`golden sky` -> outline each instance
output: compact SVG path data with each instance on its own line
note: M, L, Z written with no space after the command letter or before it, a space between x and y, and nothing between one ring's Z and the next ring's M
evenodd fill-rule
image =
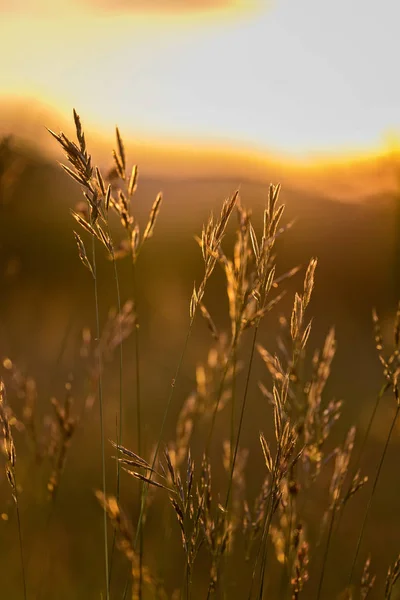
M43 102L65 118L75 106L90 128L102 134L111 131L117 122L127 136L142 139L246 148L256 153L267 152L295 157L336 153L362 153L380 148L386 131L400 129L400 79L398 75L400 4L397 0L257 0L74 0L1 0L0 51L3 58L0 82L0 98L25 98Z

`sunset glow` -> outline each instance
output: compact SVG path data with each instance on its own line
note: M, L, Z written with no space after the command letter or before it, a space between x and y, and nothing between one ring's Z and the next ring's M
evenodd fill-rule
M249 152L304 158L342 154L354 156L379 150L386 131L400 129L400 84L394 67L400 44L397 31L399 4L392 0L377 3L360 0L323 3L313 0L294 3L290 0L218 2L193 2L187 11L188 3L176 0L163 12L159 1L114 2L89 0L83 3L67 0L57 2L21 0L3 5L0 51L8 58L3 65L0 92L2 99L33 99L53 108L65 119L74 105L83 116L88 128L104 135L110 132L117 121L128 137L170 143L200 143L215 146L248 148Z

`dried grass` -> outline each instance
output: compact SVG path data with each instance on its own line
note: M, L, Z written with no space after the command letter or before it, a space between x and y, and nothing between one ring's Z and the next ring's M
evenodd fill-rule
M378 578L371 574L371 558L364 559L362 575L354 577L373 500L400 409L398 378L400 371L400 303L395 316L391 349L386 348L377 312L373 310L373 327L376 349L382 369L383 384L356 459L356 428L352 425L341 445L333 444L331 434L344 409L343 401L325 396L337 347L335 328L330 328L320 350L310 349L313 319L310 314L317 277L317 258L310 259L287 315L273 316L286 291L285 284L302 270L298 265L281 274L275 242L289 231L294 223L282 224L285 206L279 203L280 185L270 185L260 232L249 208L245 208L237 190L224 201L218 216L210 215L197 239L205 272L188 299L189 323L185 343L166 400L158 437L144 445L142 424L139 325L135 272L140 253L154 234L163 200L161 192L156 196L145 224L141 225L132 209L139 173L137 165L129 166L122 135L117 127L112 169L105 175L92 163L80 118L74 110L76 143L62 133L50 132L66 154L67 162L62 168L81 187L84 199L71 213L79 232L74 231L79 258L94 279L96 331L84 328L78 354L89 383L80 417L74 415L71 379L66 385L64 402L52 399L54 414L46 417L44 435L37 415L37 390L34 378L23 375L8 357L2 364L22 414L19 420L6 403L4 383L0 383L0 415L6 475L18 516L18 529L25 598L26 588L13 430L26 434L38 468L49 459L51 467L46 486L54 502L75 431L97 398L100 408L102 487L95 493L103 512L104 542L104 595L110 599L114 543L130 565L124 598L132 581L132 599L198 597L196 571L201 552L208 561L203 583L206 597L234 597L229 581L231 566L241 552L243 562L249 564L248 599L270 597L267 575L277 570L280 576L279 598L305 599L314 584L317 598L326 598L325 578L329 567L330 550L344 512L354 495L370 490L347 586L340 597L365 600L373 595ZM163 536L163 524L158 502L150 503L149 492L162 495L174 522L174 534L180 536L184 579L180 590L167 591L158 575L157 558L144 552L145 522L149 513ZM256 474L260 486L255 498L248 493L248 478L254 476L252 458L241 443L255 356L259 356L265 366L265 379L257 383L273 428L272 435L253 430L254 439L260 438L259 457L264 459L264 472ZM118 350L120 361L119 419L111 446L116 450L117 481L112 494L105 475L104 409L102 380L104 368ZM165 426L173 404L194 321L198 313L210 334L210 346L194 369L192 392L181 401L172 441L165 439ZM134 451L124 445L122 422L122 345L132 333L135 338L135 365L136 435ZM392 391L396 407L371 486L360 467L379 402L387 391ZM113 263L117 308L110 310L104 326L100 329L96 258L98 244ZM228 331L224 331L207 302L208 282L219 269L225 278ZM305 507L316 487L325 489L319 547L305 518ZM140 512L135 529L131 526L135 515L128 516L129 496L120 497L120 471L136 481ZM133 271L133 300L121 303L117 260L129 257ZM266 348L258 339L263 319L278 319L279 329L275 351ZM388 570L384 597L390 599L400 575L400 558ZM118 246L113 241L109 213L116 214L124 235ZM222 478L215 477L210 441L218 447ZM234 245L227 249L226 234L236 216ZM115 531L110 560L107 521ZM222 434L216 439L216 415L221 415ZM246 358L243 352L246 336L250 337L250 356ZM242 374L244 386L240 404L238 380ZM91 250L86 249L86 235L90 236ZM198 453L198 439L204 443Z

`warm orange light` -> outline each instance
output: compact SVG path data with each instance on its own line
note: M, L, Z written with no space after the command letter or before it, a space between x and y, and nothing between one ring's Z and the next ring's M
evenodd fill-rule
M396 164L400 164L400 153L395 153L384 144L381 150L323 155L310 155L306 158L298 158L288 155L263 152L246 147L217 145L197 140L191 142L143 137L130 138L122 133L130 162L137 163L143 176L160 176L174 179L196 177L215 180L228 178L234 186L250 181L261 183L279 182L288 188L293 188L306 193L311 191L337 200L355 202L374 195L394 191L398 186ZM0 104L0 134L12 133L25 140L53 159L57 150L45 127L74 136L72 110L68 119L63 112L55 112L51 107L31 100L28 112L26 100L14 98ZM114 131L99 133L95 125L84 118L83 122L95 163L105 167L111 164L111 150L115 144Z

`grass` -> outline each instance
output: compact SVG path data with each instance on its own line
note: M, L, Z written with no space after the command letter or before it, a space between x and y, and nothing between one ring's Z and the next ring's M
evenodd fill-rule
M6 401L4 382L1 387L0 406L6 472L15 506L21 577L21 594L25 599L37 595L31 569L26 569L25 524L20 504L25 492L16 482L16 457L13 428L21 445L26 435L38 469L49 462L51 469L45 484L51 515L77 428L82 428L96 401L99 412L101 478L94 495L103 514L103 575L90 597L146 599L246 598L262 600L273 597L296 600L300 598L368 598L381 591L385 599L393 599L400 574L400 557L393 557L383 585L383 573L372 574L373 562L363 544L382 470L397 425L400 406L397 378L400 371L400 306L395 315L391 342L386 341L375 309L371 326L384 380L359 448L355 424L350 427L340 445L335 441L344 403L327 398L327 387L337 346L335 329L330 329L320 350L310 349L313 328L312 301L318 278L317 258L311 258L306 268L296 265L281 273L279 258L281 240L288 236L293 223L284 224L285 210L279 185L270 185L260 227L237 190L226 199L216 215L209 215L197 240L203 272L187 299L187 330L172 380L165 383L166 392L158 435L148 439L144 409L152 404L146 396L141 363L143 338L140 328L137 271L139 259L156 230L163 197L158 193L143 228L133 210L138 182L138 166L129 167L120 130L116 129L117 149L113 151L113 168L105 175L92 163L80 118L73 112L77 143L61 133L50 132L68 157L63 169L82 190L85 204L72 212L78 255L94 284L95 339L85 329L78 357L91 393L78 420L73 409L74 376L67 382L65 403L53 400L54 415L47 418L48 430L42 438L35 425L39 419L24 378L18 374L9 358L3 364L23 401L21 416ZM365 504L346 583L341 573L337 578L337 589L329 589L326 580L332 581L332 544L338 544L343 515L356 502ZM363 472L369 440L384 394L393 394L394 412L371 483ZM209 332L207 359L196 367L196 387L187 398L183 397L182 371L195 333L203 328ZM255 472L243 443L245 426L256 396L264 402L265 421L252 433L264 462L262 471ZM102 251L111 263L117 308L102 325L103 308L97 260ZM106 440L107 418L115 405L103 384L113 354L118 352L118 394L115 439ZM227 295L220 301L228 308L223 322L208 307L210 281L218 275L223 277ZM160 563L167 558L158 555L156 536L180 563L179 577L162 577L169 569ZM131 262L130 300L123 304L118 260ZM133 407L124 391L129 337L134 337L129 366L134 382ZM310 504L319 511L320 531L316 537L307 508ZM280 324L276 343L265 333L276 320ZM262 381L256 379L254 364L261 357L265 371ZM166 510L176 521L169 534L164 517ZM116 460L116 481L111 479L107 465ZM291 299L285 287L289 280L298 290ZM177 415L175 437L169 438L173 414ZM85 240L89 236L92 251L87 253ZM259 486L258 494L250 496L248 490ZM240 593L229 581L240 581ZM312 494L319 489L318 508ZM132 448L124 440L135 437Z

